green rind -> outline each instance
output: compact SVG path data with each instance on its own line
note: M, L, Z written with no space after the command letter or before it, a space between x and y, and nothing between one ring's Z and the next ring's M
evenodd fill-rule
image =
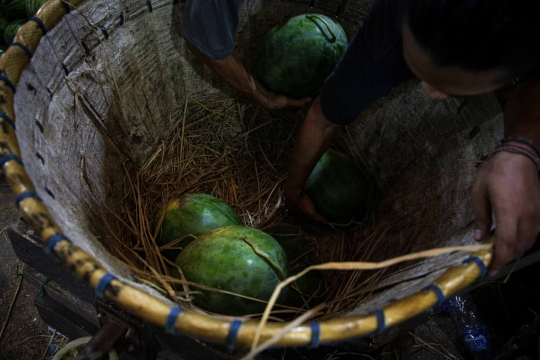
M25 7L25 11L27 16L30 17L34 16L35 14L47 0L26 0Z
M6 45L11 45L16 34L19 29L22 25L26 23L26 19L18 19L13 21L8 24L4 31L4 40Z
M354 218L358 219L364 217L367 212L370 199L370 182L365 173L354 161L345 155L330 148L321 158L316 165L308 179L304 188L305 192L311 199L318 213L325 217L328 221L339 224L347 224Z
M348 42L343 28L329 17L318 14L304 14L292 18L285 23L272 29L260 42L256 50L253 73L259 82L272 92L298 98L315 95L319 93L327 76L331 73L345 52Z
M26 16L26 0L12 0L7 4L3 6L3 11L7 18L12 19L12 20L25 18Z
M4 37L5 31L10 22L6 17L0 16L0 42L5 45L5 41Z
M184 195L178 199L170 202L166 211L157 240L157 245L162 246L189 234L193 235L197 237L209 231L214 229L232 225L243 225L241 218L238 215L227 203L211 195L203 194L190 193ZM169 259L174 261L180 250L167 250L162 254ZM184 248L194 239L189 236L174 246ZM163 212L159 211L154 220L154 224L157 224Z
M269 235L259 230L243 226L229 226L213 230L201 236L184 249L177 258L176 263L182 270L185 277L188 281L231 292L263 300L268 301L275 288L280 282L279 272L271 265L254 251L252 246L245 241L244 236L256 243L259 249L269 256L288 276L288 262L286 254L280 245ZM201 294L195 294L194 304L199 307L208 311L225 315L238 316L263 312L266 304L226 294L191 287L191 290L201 291ZM278 302L282 301L286 294L286 288L281 292Z
M306 239L302 237L299 230L289 226L272 226L263 230L273 237L283 248L289 259L290 276L296 275L308 267L321 263L315 255ZM324 301L325 285L325 280L322 272L317 270L312 270L294 282L294 284L289 291L284 303L285 305L297 308L308 308L316 306Z

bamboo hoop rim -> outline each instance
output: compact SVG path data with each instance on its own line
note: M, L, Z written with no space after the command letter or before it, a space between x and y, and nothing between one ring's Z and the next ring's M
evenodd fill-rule
M244 321L210 316L170 306L161 300L119 280L100 266L98 262L72 243L62 232L37 194L30 178L24 169L15 132L14 94L23 70L29 65L31 56L37 48L42 37L59 23L64 16L85 0L48 0L37 14L19 29L14 41L0 59L0 94L5 100L0 106L0 164L16 198L16 206L37 232L46 247L79 278L95 289L98 297L105 297L120 307L147 322L162 327L169 333L175 332L226 345L230 348L248 348L253 345L256 333L260 343L270 339L291 323L267 323L261 331L257 333L259 321L255 320ZM301 325L293 328L273 345L280 346L303 346L316 347L322 344L329 344L364 336L376 336L388 329L428 310L445 299L463 289L485 274L492 257L492 248L474 252L464 263L449 268L429 286L417 293L391 303L373 313ZM494 240L493 234L487 243Z

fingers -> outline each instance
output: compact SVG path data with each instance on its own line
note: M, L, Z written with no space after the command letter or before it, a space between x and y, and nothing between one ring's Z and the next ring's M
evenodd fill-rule
M308 216L312 219L316 221L324 224L328 224L328 221L322 216L314 210L313 211L306 214Z
M492 211L490 203L484 186L484 182L479 178L476 182L473 188L472 193L472 200L473 210L475 218L475 222L474 239L477 241L482 241L486 237L489 232L491 228L492 222Z
M518 230L516 222L510 221L505 221L501 219L502 223L497 219L496 239L494 248L493 259L489 267L489 275L493 276L497 274L499 270L503 268L506 264L520 256L520 250L518 244L519 239L518 234Z
M522 254L533 246L538 236L538 219L525 216L518 220L512 219L508 216L501 216L496 218L497 222L496 239L494 252L494 256L489 268L489 275L496 275L505 265L521 256Z
M329 223L326 219L317 212L313 203L309 197L303 192L296 196L291 196L287 197L286 202L287 207L293 212L299 215L302 215L316 221L325 224Z

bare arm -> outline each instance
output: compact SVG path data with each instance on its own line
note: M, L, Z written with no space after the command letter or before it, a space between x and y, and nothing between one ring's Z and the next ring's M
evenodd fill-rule
M492 224L492 213L494 214L497 228L494 258L490 266L490 274L494 274L506 264L518 257L534 245L540 229L540 183L536 166L529 158L520 154L505 152L498 152L481 168L473 187L472 196L476 222L475 239L481 240L487 235ZM504 111L506 136L524 136L540 144L540 80L519 83L510 93Z
M311 98L298 99L294 99L279 95L274 94L267 91L255 81L251 75L246 70L242 64L232 54L224 59L212 59L201 52L192 44L186 40L187 47L213 71L217 74L230 85L238 91L253 99L256 103L265 108L271 110L277 110L289 108L301 108L311 101Z
M304 186L315 165L324 153L330 146L334 136L339 126L327 120L322 112L319 99L317 99L309 111L304 120L303 124L297 137L291 158L288 177L285 184L285 194L287 205L292 211L304 214L318 221L327 222L324 218L316 212L314 207L311 201L304 192Z

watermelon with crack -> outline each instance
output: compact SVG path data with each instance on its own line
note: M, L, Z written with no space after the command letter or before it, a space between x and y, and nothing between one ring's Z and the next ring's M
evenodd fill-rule
M216 289L238 294L247 297L268 301L277 285L288 275L288 262L286 254L280 244L268 234L253 228L242 226L228 226L207 232L188 245L178 256L175 262L181 269L185 277L188 281ZM191 285L190 290L200 292L194 294L194 304L199 307L208 311L225 315L240 316L264 312L265 303L220 292L213 291ZM283 300L288 289L284 288L278 298L278 302ZM172 276L179 277L178 269L172 268L171 272Z

